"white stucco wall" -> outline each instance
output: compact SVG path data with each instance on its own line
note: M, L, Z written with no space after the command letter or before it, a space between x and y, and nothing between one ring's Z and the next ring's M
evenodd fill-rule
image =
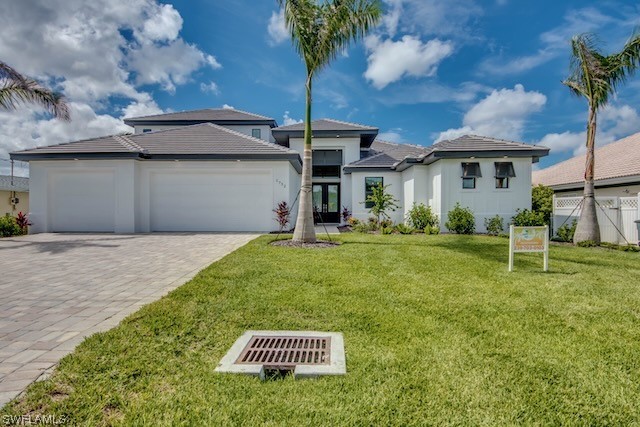
M25 192L16 192L15 195L19 200L19 203L14 206L10 202L14 192L2 190L0 190L0 216L8 215L16 216L19 212L28 213L29 211L29 194Z
M288 161L179 161L93 160L74 161L32 161L30 165L30 211L33 224L30 231L34 233L54 231L52 220L52 213L68 215L70 223L78 227L77 231L93 231L83 229L83 223L100 231L108 231L109 227L118 233L151 232L151 193L153 188L154 176L166 177L170 174L176 174L182 177L220 175L222 182L227 179L233 184L234 175L240 180L251 175L267 181L259 196L263 199L267 198L271 205L258 209L251 205L251 197L246 197L247 210L239 213L222 209L222 215L242 216L246 228L233 231L270 231L278 228L272 211L278 202L285 200L291 205L299 187L299 176ZM267 224L263 228L253 230L250 225L253 219L262 224ZM184 203L178 208L187 210L194 208ZM235 194L231 196L242 201L243 194ZM105 226L98 230L96 222L100 222ZM93 198L96 203L87 203L87 198ZM184 202L184 194L176 198Z
M438 161L441 169L441 224L443 228L446 221L448 212L459 202L462 207L469 207L474 213L476 220L476 232L485 232L484 219L498 215L504 218L505 229L517 209L531 209L531 158L488 158L486 159L445 159ZM461 163L466 161L479 162L483 178L476 179L476 189L462 189ZM509 178L509 189L495 189L495 171L494 162L513 162L516 178Z
M397 200L396 204L400 207L394 212L389 213L391 220L395 223L404 222L404 185L401 173L395 172L371 172L353 172L351 175L351 183L353 203L352 212L354 217L360 220L367 220L371 215L369 211L365 206L364 202L366 198L365 193L365 177L382 177L384 186L390 186L386 189Z
M430 196L432 192L429 183L429 167L424 165L417 165L409 168L402 172L403 188L404 199L403 203L404 207L403 212L405 218L412 207L414 203L430 206Z

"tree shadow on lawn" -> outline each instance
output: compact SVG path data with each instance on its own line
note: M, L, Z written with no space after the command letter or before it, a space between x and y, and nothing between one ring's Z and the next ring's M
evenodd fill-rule
M70 251L76 249L81 249L90 247L94 247L112 249L120 246L116 241L123 240L130 240L136 236L124 236L122 237L113 237L102 239L98 238L94 238L53 241L28 241L17 239L3 239L3 242L17 243L16 245L6 246L0 246L0 251L5 251L4 255L10 255L12 250L17 250L29 247L33 247L36 251L41 253L58 254ZM106 242L115 242L113 245Z

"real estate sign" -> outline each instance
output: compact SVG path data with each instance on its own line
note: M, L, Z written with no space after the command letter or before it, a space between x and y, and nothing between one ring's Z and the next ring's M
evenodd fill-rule
M509 262L509 272L513 271L514 253L521 252L544 252L544 271L548 271L548 258L549 236L549 231L548 226L540 227L517 227L511 224L510 229Z

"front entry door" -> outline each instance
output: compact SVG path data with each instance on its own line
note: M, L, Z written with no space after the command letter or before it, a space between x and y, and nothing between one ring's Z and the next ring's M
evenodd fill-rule
M312 195L313 193L314 223L340 223L340 184L323 184L313 184Z

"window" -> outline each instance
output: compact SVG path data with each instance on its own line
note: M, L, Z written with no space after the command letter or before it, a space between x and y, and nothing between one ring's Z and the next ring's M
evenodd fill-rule
M462 163L462 189L476 189L476 178L482 177L481 171L479 163Z
M514 168L512 162L495 162L495 185L497 189L505 189L509 188L509 179L515 177L515 173Z
M373 194L373 189L380 185L384 185L382 177L365 177L365 208L369 209L373 206L373 202L366 201L367 197Z
M259 139L261 139L261 129L252 129L252 137Z
M153 130L149 128L145 128L144 130L143 128L143 133L147 133L152 131Z
M318 178L338 178L341 176L342 158L342 150L314 150L313 153L312 176Z

